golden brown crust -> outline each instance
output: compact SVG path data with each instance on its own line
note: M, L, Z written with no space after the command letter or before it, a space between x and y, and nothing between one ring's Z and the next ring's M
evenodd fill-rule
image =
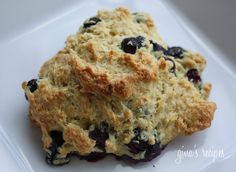
M191 104L188 106L185 112L185 113L178 117L177 121L176 122L176 127L178 131L181 135L188 135L200 130L206 129L206 128L210 127L211 123L212 119L213 121L213 116L216 109L216 104L212 102L207 103L205 102L198 102L200 103ZM191 117L190 115L191 113Z
M85 155L90 153L95 145L95 141L89 138L88 133L77 125L70 123L65 128L63 133L63 137L65 140L67 142L73 145L78 151L81 155Z
M113 82L109 81L108 77L105 73L101 74L95 74L92 70L90 67L83 69L76 69L76 75L79 79L82 86L84 92L92 93L101 94L105 96L116 96L122 98L126 98L130 96L131 92L131 87L129 83L128 84L126 80L114 81Z

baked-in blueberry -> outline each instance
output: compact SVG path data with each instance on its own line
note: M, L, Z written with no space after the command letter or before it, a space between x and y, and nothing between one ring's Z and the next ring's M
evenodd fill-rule
M189 81L190 81L194 83L196 83L201 82L201 78L197 69L189 69L186 75Z
M162 46L157 43L156 43L151 40L150 41L150 42L153 46L153 51L160 51L165 52L166 50L166 49L162 47Z
M29 81L28 80L27 86L32 93L38 88L37 79L33 79Z
M58 158L59 151L58 153L59 146L60 148L64 143L65 142L63 138L63 133L60 131L59 131L54 130L50 132L50 137L51 135L52 141L50 147L48 148L50 152L47 152L46 157L46 161L48 164L55 165L62 165L68 163L69 163L70 158L70 154L69 154L64 158ZM61 163L55 163L56 160L60 162Z
M54 165L53 161L56 159L56 155L58 154L57 145L54 143L53 142L49 148L48 149L50 150L50 154L48 151L46 154L46 162L49 164Z
M174 47L168 47L168 48L165 52L166 55L173 56L175 58L183 59L182 58L184 57L183 54L185 51L183 48L179 47L172 46Z
M136 43L136 38L130 37L132 38L126 38L122 41L121 46L122 50L127 53L134 54L136 53L137 46Z
M137 38L136 36L137 46L139 48L140 48L144 46L145 44L145 38L142 36L138 36Z
M149 145L147 141L141 140L140 136L141 132L141 129L140 128L136 128L134 131L134 133L135 137L131 139L130 143L127 144L127 146L128 146L131 153L137 154L141 152L146 150L147 149Z
M100 21L102 20L97 17L93 17L91 18L87 21L85 21L83 25L85 29L86 28L87 28L91 26L95 25L99 22L102 22Z
M146 150L148 147L149 146L147 141L132 139L128 145L126 146L128 146L131 153L137 154Z
M64 143L63 134L61 131L59 131L53 130L55 131L51 131L50 134L52 141L50 147L49 146L50 153L47 152L46 159L47 163L52 164L53 164L54 159L55 160L58 153L58 148Z
M141 36L137 36L139 37L132 37L126 38L121 42L121 46L122 50L126 53L135 54L137 49L142 47L143 45L144 47L145 38Z
M163 149L160 144L161 143L156 140L154 145L150 145L148 142L148 141L141 140L141 130L140 128L136 128L134 131L135 137L131 139L130 143L126 145L128 146L131 153L137 154L141 152L145 151L145 158L139 161L149 161L156 157L157 156L161 154L161 152Z
M95 162L100 160L106 157L107 154L104 152L93 152L89 154L89 155L81 157L81 159L84 159L90 162Z
M126 162L127 162L127 161L135 164L141 162L146 162L150 161L155 158L159 155L160 155L162 151L166 146L165 144L165 146L161 146L157 141L154 145L150 145L147 149L146 151L143 159L134 159L131 157L127 155L117 156L115 156L117 160L122 160Z
M102 122L100 126L98 127L100 128L96 127L95 128L94 130L89 132L89 137L93 139L94 140L96 140L96 146L101 149L104 150L105 150L105 143L108 138L109 138L108 129L108 124L106 122Z
M145 157L144 161L150 161L156 157L161 154L161 152L164 148L161 147L160 143L156 141L157 142L153 145L149 145L145 153Z
M166 146L162 146L157 142L153 145L151 145L147 148L143 159L134 159L131 157L127 155L117 156L116 157L117 160L122 160L126 162L129 161L127 162L136 163L134 164L141 162L146 162L150 161L155 158L159 155L160 155L162 151Z
M171 69L170 67L170 72L174 73L175 75L176 73L175 74L176 66L174 60L170 59L172 58L165 57L164 56L165 60L172 62L173 65Z
M53 143L55 143L58 147L62 146L65 141L64 141L63 137L63 133L60 131L54 130L50 132L50 135L52 139Z

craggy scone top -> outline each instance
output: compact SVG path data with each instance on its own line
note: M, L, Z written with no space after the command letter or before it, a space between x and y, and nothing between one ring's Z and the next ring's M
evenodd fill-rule
M132 13L124 8L118 8L113 11L98 11L97 15L85 21L76 34L69 37L64 48L42 66L38 80L33 80L22 84L30 105L30 118L41 128L42 134L43 148L48 152L49 160L58 165L73 152L85 157L92 154L99 153L113 154L117 156L123 156L138 160L150 160L158 154L156 149L161 149L178 135L187 135L206 128L210 126L216 107L215 103L207 101L208 96L212 85L202 83L200 75L205 66L206 62L201 55L183 49L179 47L168 47L159 36L152 20L147 13ZM60 143L56 144L56 150L52 150L55 140Z

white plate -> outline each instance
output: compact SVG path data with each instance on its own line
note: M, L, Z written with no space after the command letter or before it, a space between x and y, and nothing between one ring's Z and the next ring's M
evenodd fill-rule
M37 2L39 6L28 15L24 17L29 20L23 20L19 16L19 20L14 19L11 14L10 21L6 21L8 17L4 17L4 26L0 35L0 50L1 54L0 75L0 140L5 144L3 148L7 147L15 161L21 171L33 171L37 172L48 171L66 171L70 172L77 171L118 171L128 172L135 171L198 171L206 169L218 169L216 165L225 164L221 161L236 153L236 140L235 135L236 127L235 123L236 119L236 112L235 108L236 102L236 80L231 71L224 62L225 55L219 56L215 53L215 49L210 46L204 37L198 37L198 33L182 16L177 13L173 13L173 8L161 1L150 1L142 0L136 1L114 0L74 1L69 2L61 0L48 2L48 6L42 6L42 3ZM159 157L148 163L132 165L121 162L109 157L97 163L90 163L73 158L70 164L60 167L54 167L48 166L45 162L45 154L41 149L41 143L39 130L34 127L30 122L28 118L28 105L24 98L24 94L21 88L21 81L37 77L37 73L41 65L63 47L65 39L68 35L76 32L80 24L87 18L94 15L98 9L104 8L108 9L112 9L119 6L124 6L133 11L145 11L151 14L155 21L159 31L168 44L173 45L179 45L185 48L200 52L204 55L207 60L207 67L203 76L203 80L211 82L213 86L210 99L216 102L218 107L211 128L188 137L184 137L178 138L170 144L167 147ZM213 151L206 155L201 151ZM182 157L185 156L191 156L190 151L193 151L193 157ZM179 162L179 156L181 152L182 158ZM22 10L20 14L28 14ZM213 155L216 159L213 162ZM54 5L53 10L49 10ZM7 166L3 165L7 170Z

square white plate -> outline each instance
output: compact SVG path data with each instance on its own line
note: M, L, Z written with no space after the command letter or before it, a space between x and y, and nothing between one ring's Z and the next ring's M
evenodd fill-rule
M21 171L49 172L54 171L60 172L65 171L71 172L84 171L101 171L106 172L111 171L118 172L122 170L123 172L140 171L198 171L203 170L214 164L219 164L222 160L235 153L236 146L235 130L236 112L235 108L236 102L236 78L232 74L231 70L223 63L225 56L219 57L215 52L214 48L208 45L204 37L199 37L193 28L178 14L174 13L172 7L161 1L151 1L141 0L137 1L113 0L74 1L68 2L60 0L60 3L50 10L30 12L39 15L25 16L28 20L23 24L17 20L11 17L12 26L8 24L9 28L5 27L3 33L0 33L0 50L1 54L0 73L0 139L6 146L18 165ZM83 21L91 16L95 15L97 10L103 8L111 10L119 6L123 6L128 8L133 11L144 11L150 13L154 20L160 33L166 42L170 45L178 45L188 49L200 52L204 55L207 61L207 66L202 79L213 84L213 89L211 93L210 99L216 102L218 107L211 128L195 134L191 136L178 138L166 147L161 156L148 163L133 165L118 161L111 157L106 158L100 162L92 163L80 160L74 157L68 165L57 167L48 166L45 162L45 154L42 150L39 130L32 125L28 118L28 104L25 99L23 90L21 88L22 81L31 79L37 77L37 73L41 65L63 47L67 36L76 32ZM48 5L57 4L50 1ZM23 12L19 14L27 14ZM180 155L182 158L180 162Z

